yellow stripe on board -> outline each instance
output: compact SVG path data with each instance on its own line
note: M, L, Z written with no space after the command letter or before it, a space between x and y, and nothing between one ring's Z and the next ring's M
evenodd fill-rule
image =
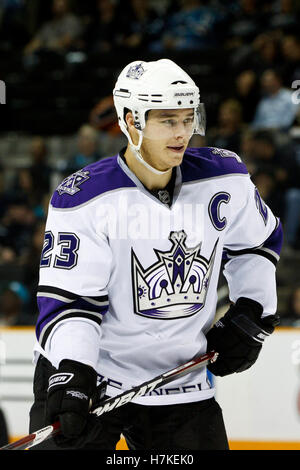
M230 450L300 450L300 442L289 442L267 441L229 441ZM128 447L124 438L122 437L117 444L116 450L128 450ZM10 438L10 443L16 441L20 439L25 436L14 436Z
M270 441L230 441L230 449L233 450L300 450L300 442L292 442Z
M0 326L0 332L4 333L9 332L7 333L12 332L17 333L22 332L23 334L24 330L26 332L33 332L34 334L35 328L36 327L29 325L25 325L23 326Z
M268 442L260 441L229 441L230 450L300 450L300 442L278 442L272 441ZM116 450L128 450L126 442L124 438L121 438L116 447Z

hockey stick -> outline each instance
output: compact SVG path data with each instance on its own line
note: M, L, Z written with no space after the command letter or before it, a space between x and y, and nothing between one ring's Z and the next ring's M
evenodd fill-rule
M103 401L103 404L91 412L99 416L125 404L152 391L157 388L166 384L201 367L205 366L209 363L214 362L219 354L213 351L200 356L190 361L168 371L154 378L116 396ZM60 432L60 424L58 421L52 424L26 436L19 440L0 448L0 450L21 450L28 449L52 437Z

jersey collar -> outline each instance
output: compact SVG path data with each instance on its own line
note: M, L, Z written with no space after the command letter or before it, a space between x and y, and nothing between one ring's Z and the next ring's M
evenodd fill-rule
M126 163L123 157L125 149L122 149L118 155L117 160L120 167L125 173L135 184L142 192L153 199L156 203L161 204L165 207L171 209L174 205L179 195L182 184L182 177L181 170L180 166L176 167L176 173L173 193L172 202L169 206L163 202L163 198L161 200L145 187L141 181L137 177L129 168Z

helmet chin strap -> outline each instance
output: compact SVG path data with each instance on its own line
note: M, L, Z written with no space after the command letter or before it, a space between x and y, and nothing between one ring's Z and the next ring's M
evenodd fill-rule
M162 175L167 173L171 170L160 171L153 167L144 160L140 152L140 148L142 143L143 138L143 134L142 131L138 130L139 136L139 140L137 145L133 144L132 140L129 134L127 135L131 149L132 149L133 153L137 160L141 163L149 170L153 173L158 175Z

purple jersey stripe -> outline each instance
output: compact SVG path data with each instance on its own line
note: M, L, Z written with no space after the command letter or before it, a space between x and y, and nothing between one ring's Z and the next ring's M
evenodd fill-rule
M63 311L68 310L83 310L103 315L107 312L108 308L108 301L106 305L99 306L91 303L81 298L76 299L75 301L69 302L64 302L60 300L49 297L38 297L37 302L40 314L37 321L36 328L37 337L39 338L41 331L47 323L51 322L56 316L60 315Z
M70 309L71 310L65 309L58 312L52 314L47 317L47 319L39 324L36 325L36 336L40 344L44 347L47 339L53 327L59 322L66 319L71 318L75 319L82 318L91 320L100 325L102 320L102 315L91 311L82 311Z
M283 242L283 230L281 222L278 219L278 224L276 228L264 243L262 247L263 248L265 248L274 252L279 256L280 254Z
M261 246L256 247L251 249L245 249L237 251L229 250L224 250L222 258L223 261L228 261L232 258L242 255L247 254L259 255L264 257L268 259L276 266L277 262L278 262L283 240L283 232L281 222L277 219L276 227L272 233Z

